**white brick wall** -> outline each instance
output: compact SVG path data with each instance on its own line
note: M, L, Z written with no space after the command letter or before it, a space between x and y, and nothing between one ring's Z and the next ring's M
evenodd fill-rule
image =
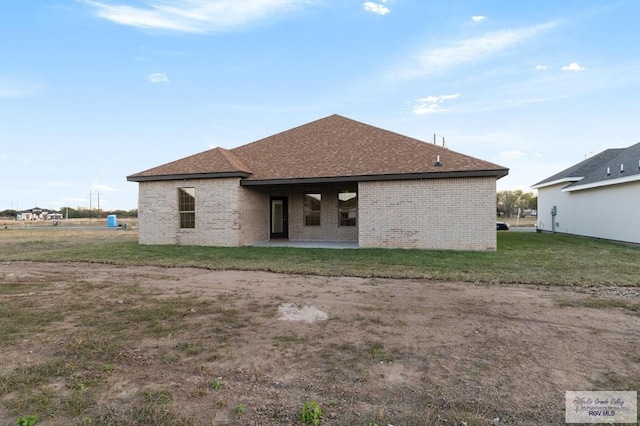
M221 178L213 180L204 179L181 181L155 181L139 183L139 243L144 244L172 244L195 245L236 246L240 244L240 217L238 203L240 187L239 178ZM178 189L182 187L194 187L196 192L196 227L192 229L179 229L178 200Z
M179 241L177 239L178 221L178 211L176 190L177 186L172 182L139 182L138 187L139 244L175 244Z
M268 192L263 191L261 188L251 189L239 187L240 223L240 228L239 245L246 245L257 242L268 241L269 239L270 201Z
M495 222L496 200L496 180L492 177L476 178L429 179L363 182L359 183L359 247L409 248L495 251L497 246Z
M155 181L139 183L139 243L144 244L168 244L234 246L269 240L269 197L279 195L289 197L289 234L291 240L343 240L358 241L361 247L411 248L496 251L495 211L496 195L495 177L469 178L362 182L358 186L358 227L338 227L337 191L343 187L324 185L307 191L322 192L322 227L304 227L303 222L303 194L307 189L293 187L281 188L247 188L240 186L239 178L225 178L179 181ZM178 215L178 191L179 187L194 187L196 191L196 229L180 229Z

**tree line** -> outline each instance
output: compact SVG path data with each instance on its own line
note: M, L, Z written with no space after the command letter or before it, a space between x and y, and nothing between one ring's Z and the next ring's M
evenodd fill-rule
M525 192L522 190L505 190L497 192L497 215L510 218L518 214L519 210L523 216L525 212L537 211L537 201L538 197L532 192ZM77 209L62 207L58 211L62 213L64 217L73 218L97 218L99 213L95 210L83 209ZM138 217L138 209L124 210L99 211L100 218L106 218L107 215L113 214L123 218L134 218ZM0 211L0 218L16 218L18 211L10 209Z
M525 192L522 190L506 190L497 192L497 215L509 218L517 216L520 211L521 217L534 212L537 214L537 203L538 199L537 195L532 192Z

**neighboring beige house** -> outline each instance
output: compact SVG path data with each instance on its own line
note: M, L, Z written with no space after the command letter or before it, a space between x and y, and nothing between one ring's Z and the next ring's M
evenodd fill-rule
M627 148L606 150L537 183L531 187L538 190L538 228L546 231L557 232L636 243L640 243L640 228L637 224L640 207L640 142Z
M62 217L61 213L54 210L43 209L38 207L34 207L34 208L26 210L21 211L17 213L16 220L48 220L61 219Z
M127 180L139 183L139 240L141 244L172 244L226 246L244 246L276 239L288 239L292 241L349 241L363 248L375 247L495 251L496 247L495 214L496 180L508 174L509 169L425 142L336 115L327 117L233 149L216 148L128 176Z

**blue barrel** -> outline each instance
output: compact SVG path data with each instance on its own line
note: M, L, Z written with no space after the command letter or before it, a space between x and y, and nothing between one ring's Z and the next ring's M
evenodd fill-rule
M115 215L108 215L107 218L107 226L110 227L117 227L118 225L117 220L117 216Z

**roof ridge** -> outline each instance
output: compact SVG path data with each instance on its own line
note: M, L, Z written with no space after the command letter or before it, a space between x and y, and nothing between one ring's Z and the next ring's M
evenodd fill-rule
M236 147L229 150L232 153L239 150L258 143L263 141L267 139L274 139L279 136L285 134L295 131L301 128L307 127L309 126L330 118L337 117L355 122L357 121L344 117L338 114L331 114L331 115L317 119L307 123L301 124L289 129L283 130L274 134L265 136L242 145Z
M252 173L250 168L232 152L232 151L222 147L217 147L213 149L218 151L230 165L237 169L237 171L241 171L245 172Z
M179 176L244 174L245 181L262 182L296 180L348 178L354 180L371 179L375 176L386 176L412 178L423 175L444 176L448 174L491 175L500 178L508 173L508 169L416 138L378 127L336 114L328 116L231 149L219 147L128 177L129 180L156 179L165 176L170 178Z

